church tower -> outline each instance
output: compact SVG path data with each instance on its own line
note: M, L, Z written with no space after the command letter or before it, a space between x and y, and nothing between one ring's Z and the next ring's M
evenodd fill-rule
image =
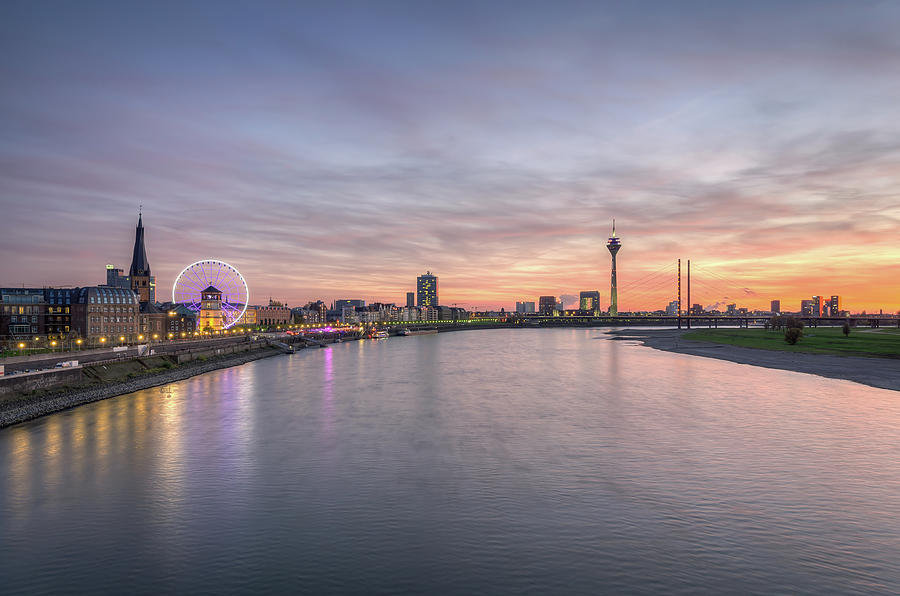
M142 223L142 214L139 213L139 219L137 224L133 256L129 275L130 277L131 288L138 296L138 301L143 303L151 301L151 273L149 264L146 253L144 239L144 229Z

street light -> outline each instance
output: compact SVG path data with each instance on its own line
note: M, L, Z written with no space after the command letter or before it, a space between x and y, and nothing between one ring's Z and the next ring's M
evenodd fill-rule
M143 341L144 337L141 333L138 337L139 340L142 341Z
M158 339L158 334L153 334L153 339L156 340Z
M101 337L100 340L101 343L104 343L108 340L104 337Z

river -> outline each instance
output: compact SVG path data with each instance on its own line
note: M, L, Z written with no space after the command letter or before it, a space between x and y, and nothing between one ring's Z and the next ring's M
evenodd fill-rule
M0 431L0 593L120 593L240 593L627 594L900 594L900 394L855 383L653 350L630 341L609 340L598 329L472 331L346 343L263 360L62 412Z

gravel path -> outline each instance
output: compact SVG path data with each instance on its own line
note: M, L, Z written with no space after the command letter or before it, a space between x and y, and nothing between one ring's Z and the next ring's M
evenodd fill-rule
M616 339L630 339L639 340L645 345L656 349L678 353L726 360L737 363L818 375L824 377L847 380L879 388L900 391L900 360L888 358L845 356L788 352L742 347L682 339L683 330L655 330L628 329L608 332Z
M48 414L81 405L185 379L197 375L280 354L278 350L266 348L247 353L240 353L203 361L194 361L163 372L150 374L123 382L113 383L78 389L66 392L55 392L26 397L0 404L0 428L26 421Z

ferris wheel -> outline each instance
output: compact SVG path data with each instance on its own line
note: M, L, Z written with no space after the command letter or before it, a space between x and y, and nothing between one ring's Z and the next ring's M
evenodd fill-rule
M221 307L224 318L224 328L229 328L236 324L245 313L249 297L248 287L243 277L237 269L227 263L217 260L201 260L187 266L177 277L173 286L172 301L183 305L196 312L201 311L201 296L210 286L221 292Z

